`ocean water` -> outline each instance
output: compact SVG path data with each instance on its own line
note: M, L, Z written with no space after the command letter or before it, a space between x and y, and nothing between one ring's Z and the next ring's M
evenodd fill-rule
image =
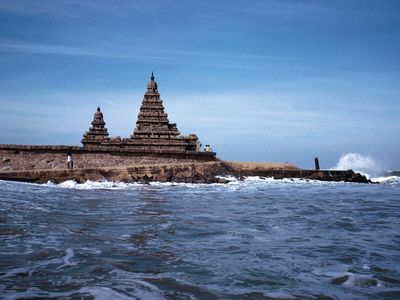
M394 176L389 178L378 178L382 183L377 185L251 178L226 184L167 184L155 183L148 185L101 182L49 184L43 185L0 181L0 294L2 299L256 299L400 299L400 179Z

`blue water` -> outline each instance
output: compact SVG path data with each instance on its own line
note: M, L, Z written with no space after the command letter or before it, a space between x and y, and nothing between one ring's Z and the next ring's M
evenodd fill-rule
M253 179L221 185L159 184L145 185L89 182L83 185L67 182L60 185L41 185L0 181L0 296L7 299L225 299L400 299L400 185L397 177L377 185Z

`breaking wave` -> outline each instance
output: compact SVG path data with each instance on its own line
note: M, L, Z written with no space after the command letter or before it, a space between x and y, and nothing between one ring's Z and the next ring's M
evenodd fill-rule
M74 180L70 180L57 184L50 182L46 184L39 184L39 185L51 188L57 188L83 190L139 190L175 188L194 189L224 189L228 190L237 189L255 189L267 185L281 186L296 185L312 185L316 186L323 185L332 185L345 184L342 182L333 182L313 180L309 179L293 178L275 179L271 177L248 176L241 180L232 176L217 176L229 181L229 183L214 183L210 184L198 183L157 182L150 182L149 184L133 183L129 183L110 181L105 180L101 181L93 181L89 180L82 183L78 183Z
M348 153L342 155L339 160L336 166L331 169L342 170L349 170L351 169L356 172L364 175L368 178L375 182L386 184L400 184L400 176L388 176L383 166L370 156L357 153Z
M342 155L334 169L341 170L348 170L352 169L356 172L360 173L369 177L375 177L383 174L384 170L382 166L378 163L371 157L366 155L362 155L358 153L348 153Z
M378 182L384 184L395 184L400 185L400 177L398 176L383 176L379 177L375 177L371 179L374 182Z
M242 180L232 176L217 176L226 180L230 183L226 184L215 183L213 184L191 183L163 182L150 182L149 184L117 182L104 180L100 181L94 181L88 180L83 183L79 183L73 180L68 180L59 184L55 184L50 181L44 185L48 187L59 187L67 189L90 190L130 190L154 188L179 187L188 188L196 188L210 186L225 186L229 188L255 188L260 185L270 184L277 185L284 185L291 184L300 185L304 184L323 185L329 185L342 184L337 182L323 182L315 180L295 178L274 179L273 177L268 177L250 176L246 177ZM361 153L346 153L341 156L337 164L332 170L352 170L365 176L375 182L387 184L400 184L400 177L385 173L384 168L370 156L359 154Z

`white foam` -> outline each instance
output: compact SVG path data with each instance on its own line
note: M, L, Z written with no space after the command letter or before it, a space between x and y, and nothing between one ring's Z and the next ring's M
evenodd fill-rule
M192 183L174 182L150 182L149 185L156 187L167 187L174 186L190 188L196 188L196 187L208 185L209 184L199 183Z
M87 293L93 296L97 300L107 300L111 299L120 300L130 300L133 298L132 297L119 293L110 288L106 287L84 287L79 290L80 293Z
M265 292L264 290L263 294L265 297L275 299L297 299L297 298L290 294L282 290L280 291L273 291Z
M381 280L374 279L372 275L366 275L356 274L349 272L347 272L343 275L348 276L348 278L343 284L343 285L352 287L357 286L363 286L367 284L372 284L372 283L378 287L382 287L383 286L383 282L379 281Z
M114 190L129 189L135 187L141 186L141 184L135 183L129 183L109 181L93 181L89 180L83 183L77 183L76 181L72 180L68 180L56 185L53 183L49 182L44 185L51 187L58 187L70 189L90 190L101 189L109 189Z
M249 185L258 184L285 184L283 185L292 184L296 184L294 185L303 184L307 184L326 185L339 184L344 182L322 181L309 179L299 178L290 178L276 179L272 177L271 177L249 176L245 177L243 181L239 181L239 183L245 184L251 186Z
M238 180L237 178L231 175L226 175L228 176L216 176L216 178L223 179L227 180L231 182L237 182Z
M376 176L383 173L383 167L378 163L370 156L366 155L362 155L359 153L348 153L342 155L339 160L336 166L331 169L338 170L349 170L351 169L356 172L364 175L370 178L370 176Z
M60 268L62 268L66 266L74 266L77 264L71 262L71 257L72 259L75 255L74 250L72 248L68 248L65 250L66 254L62 259L64 263L64 264L59 267Z
M132 280L136 288L133 293L134 296L140 299L165 299L161 290L160 290L154 285L142 280ZM112 298L107 298L110 299Z
M382 184L400 184L400 177L398 176L389 176L385 177L380 177L372 178L370 179L374 182L378 182Z
M226 187L229 189L234 189L246 187L256 187L267 184L307 184L322 185L343 184L343 182L336 182L322 181L299 178L291 178L275 179L272 177L248 176L241 180L232 176L217 176L217 178L225 179L229 181L227 184L221 183L203 184L205 183L187 183L165 182L150 182L148 186L140 183L129 183L109 181L91 181L89 180L84 183L78 183L72 180L69 180L56 185L56 184L50 182L44 185L53 188L57 187L69 189L88 190L133 190L138 189L161 188L165 188L174 187L194 189L198 188L217 187L222 188Z
M89 247L81 247L83 248L78 248L81 250L87 252L91 254L100 254L103 252L100 250L95 248Z
M149 186L158 187L164 187L177 186L191 188L195 188L199 186L204 186L209 184L182 183L170 182L151 182L147 185L139 183L129 183L110 181L103 180L101 181L93 181L89 180L83 183L78 183L73 180L69 180L63 182L59 184L55 184L51 182L46 183L45 186L52 187L59 187L68 189L91 190L127 190L132 189L145 188Z

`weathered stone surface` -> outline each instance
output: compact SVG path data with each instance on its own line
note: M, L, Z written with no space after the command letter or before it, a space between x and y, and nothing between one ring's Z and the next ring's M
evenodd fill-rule
M126 182L134 182L147 183L152 181L163 182L209 183L226 182L215 177L218 175L227 175L230 171L229 167L220 161L214 162L202 162L180 163L175 163L151 165L141 165L125 167L111 167L87 169L78 169L72 170L64 169L42 170L32 170L18 171L0 172L0 179L7 180L21 181L39 183L45 183L49 181L59 183L68 180L74 180L79 183L89 180L97 181L100 180L108 180Z
M224 183L228 181L217 178L218 175L231 175L241 179L246 176L274 177L275 179L292 178L299 178L326 181L343 181L348 182L371 183L368 179L363 176L352 171L325 171L305 170L299 169L292 165L284 164L262 164L236 163L220 161L207 161L174 159L170 157L163 160L155 157L144 157L141 161L128 165L126 160L124 165L116 166L117 161L111 161L112 166L105 166L87 167L71 170L66 169L66 162L61 170L56 168L50 169L21 169L17 170L3 169L0 173L0 179L42 183L50 181L57 183L68 180L74 180L78 182L83 182L87 180L110 180L114 181L147 183L152 181L167 182L210 183ZM99 164L106 161L102 156L97 156L98 162L92 153L86 154L88 159L94 159L93 164ZM38 159L34 153L33 158ZM43 163L43 161L39 160L38 163ZM285 170L285 166L290 166L286 169Z
M118 148L111 150L87 150L81 147L57 146L42 146L20 145L0 145L0 171L15 170L50 169L61 169L67 167L67 151L71 148L74 161L74 168L81 168L86 169L91 168L129 166L139 164L150 164L161 163L184 162L208 161L216 160L215 156L208 153L189 151L176 153L164 150L155 151L144 149L131 150L123 148Z

